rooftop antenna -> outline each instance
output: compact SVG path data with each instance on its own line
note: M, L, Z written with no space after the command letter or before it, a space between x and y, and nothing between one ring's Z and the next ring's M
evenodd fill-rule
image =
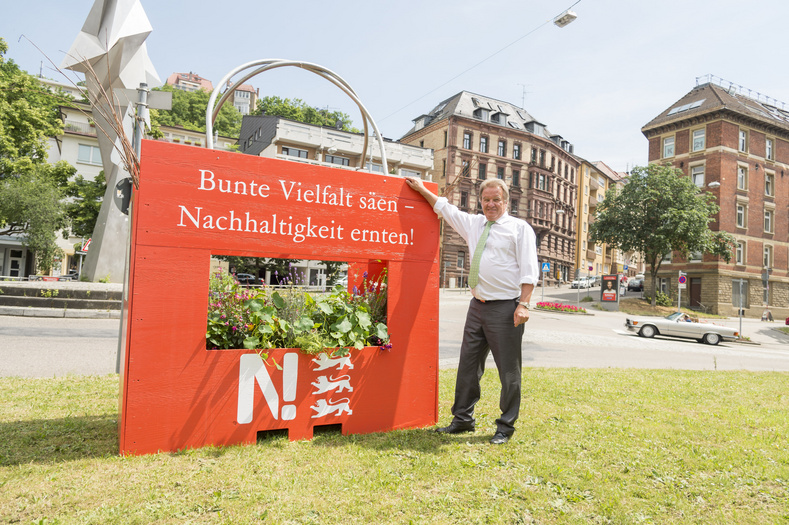
M531 93L532 92L527 92L526 89L527 85L518 83L520 84L517 84L522 87L522 103L521 107L524 111L525 109L525 96L527 93Z

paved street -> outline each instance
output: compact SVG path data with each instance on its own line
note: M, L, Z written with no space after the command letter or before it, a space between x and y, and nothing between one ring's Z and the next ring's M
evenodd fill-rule
M627 332L624 327L625 314L615 312L592 311L592 315L584 316L535 311L526 327L523 350L525 367L577 367L664 368L708 370L743 369L757 371L770 370L789 371L789 337L773 328L784 325L778 322L766 323L751 319L743 319L743 333L759 344L723 343L715 347L695 342L664 338L644 339ZM0 376L45 377L91 374L114 373L119 325L119 319L91 319L0 316ZM469 292L441 291L440 298L439 362L442 369L456 366L464 320L470 297ZM545 290L545 299L573 303L584 293L564 288ZM735 318L716 322L739 328L739 320ZM536 289L532 303L542 300L542 289Z

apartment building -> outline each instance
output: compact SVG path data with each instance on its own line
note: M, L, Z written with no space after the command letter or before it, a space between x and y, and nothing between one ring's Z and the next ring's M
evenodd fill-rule
M257 101L259 97L259 90L248 84L239 84L233 93L233 106L243 115L249 115L256 107ZM232 82L228 80L227 89L233 86Z
M438 104L430 112L413 119L414 126L401 138L401 142L432 149L436 168L434 179L439 185L439 192L462 210L473 212L482 212L477 198L479 185L487 177L497 177L505 181L510 189L510 205L509 214L524 219L531 224L537 236L539 261L550 264L550 271L544 274L546 285L571 279L575 269L577 180L580 162L573 154L573 145L559 135L550 132L545 125L521 108L506 102L464 91ZM471 256L463 239L450 228L442 228L441 267L441 286L466 287Z
M177 89L189 92L193 92L201 90L212 92L214 88L212 82L193 72L187 73L174 73L169 76L166 82L167 85L170 85Z
M384 169L377 140L370 138L369 145L372 152L372 161L369 152L363 151L364 143L364 135L357 133L352 133L332 128L298 122L275 116L244 116L238 143L241 153L266 157L274 157L294 161L327 165L340 168L418 177L431 181L433 165L433 152L429 149L384 139L388 166Z
M579 171L577 213L578 250L576 252L575 261L578 276L613 274L619 273L628 276L633 276L644 271L643 259L634 253L624 253L604 243L594 243L589 238L589 228L594 222L598 204L603 201L607 192L623 185L627 174L616 172L601 161L591 162L581 158Z
M677 296L677 271L687 272L687 290L682 293L682 304L725 315L737 315L741 306L745 316L761 317L769 306L775 317L786 317L789 313L789 132L789 108L784 103L718 78L710 76L644 126L642 131L649 141L649 162L670 163L692 179L701 191L708 191L716 196L720 209L711 225L712 230L729 232L735 239L731 263L708 254L695 253L687 261L672 255L662 262L658 284L664 292Z

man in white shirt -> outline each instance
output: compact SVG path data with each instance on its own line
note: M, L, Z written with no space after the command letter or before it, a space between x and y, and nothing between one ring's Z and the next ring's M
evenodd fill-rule
M500 398L501 417L496 421L497 430L490 442L494 444L505 444L514 432L520 409L523 323L529 320L529 302L539 275L535 233L528 223L507 214L509 194L506 184L500 179L487 179L481 183L479 197L484 215L472 215L461 211L442 197L437 196L426 188L421 179L406 177L407 184L421 195L446 222L456 230L467 243L472 257L472 269L468 277L473 297L470 303L465 325L456 382L455 399L452 409L453 421L446 427L436 428L437 432L450 434L475 431L474 407L480 396L480 382L488 352L492 353L498 369L502 388Z

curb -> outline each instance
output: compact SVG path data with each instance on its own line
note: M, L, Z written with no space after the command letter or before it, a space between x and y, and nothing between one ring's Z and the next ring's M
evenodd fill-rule
M0 315L26 317L53 318L71 318L94 319L120 319L120 310L100 310L78 309L45 308L33 307L16 307L0 306Z

